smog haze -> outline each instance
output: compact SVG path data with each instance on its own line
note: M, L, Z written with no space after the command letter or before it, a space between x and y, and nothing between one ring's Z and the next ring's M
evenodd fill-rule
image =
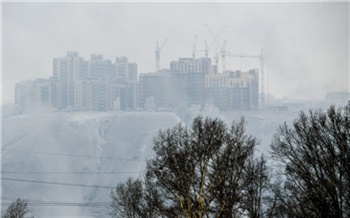
M263 47L266 58L265 68L268 74L268 91L277 98L287 97L297 99L324 99L327 92L349 90L348 57L349 24L348 19L348 3L285 2L281 3L273 2L228 2L222 3L204 2L183 3L185 2L157 3L136 2L132 3L114 2L97 3L87 2L83 3L75 2L58 3L50 2L19 2L15 3L3 2L2 7L3 30L2 49L3 60L2 77L3 103L14 103L14 87L17 82L39 78L49 78L52 74L52 58L65 56L68 50L76 51L85 59L90 59L91 54L97 53L113 61L116 56L125 56L138 65L139 74L155 71L155 52L156 41L168 40L161 51L160 68L169 68L169 63L181 57L191 57L193 45L197 34L197 57L204 56L204 41L210 46L209 57L214 58L216 45L206 25L209 26L214 35L218 35L222 29L227 26L217 39L221 43L227 41L226 51L232 54L256 55ZM234 70L245 70L259 67L259 60L226 57L226 68Z

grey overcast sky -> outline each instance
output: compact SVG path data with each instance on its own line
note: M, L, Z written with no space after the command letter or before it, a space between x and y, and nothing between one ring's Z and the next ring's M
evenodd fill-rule
M206 22L215 34L219 33L223 27L227 26L218 40L227 40L227 51L236 54L259 54L261 47L268 57L266 67L269 73L269 91L278 98L287 97L297 99L324 99L327 92L336 91L348 91L350 86L348 68L349 14L349 3L283 2L228 2L224 3L204 2L187 3L183 2L163 3L155 2L151 3L143 2L126 3L118 2L95 3L69 2L63 3L45 2L3 2L2 7L2 78L3 104L12 103L14 99L14 87L16 82L38 78L49 78L52 74L52 58L65 56L68 50L75 50L87 61L93 53L99 53L114 62L116 56L127 56L130 62L138 63L139 73L153 72L155 65L155 41L168 39L161 52L161 68L168 68L170 61L183 57L191 57L195 36L198 35L197 44L198 50L204 49L204 40L211 44L213 39L205 25ZM259 61L252 59L227 58L228 69L241 70L259 67ZM209 55L214 57L216 47L212 45ZM198 52L196 56L204 56L203 52Z

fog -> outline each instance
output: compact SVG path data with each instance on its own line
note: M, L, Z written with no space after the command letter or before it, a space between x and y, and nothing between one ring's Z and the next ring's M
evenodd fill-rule
M20 81L36 78L47 78L52 75L52 58L64 56L68 50L77 50L83 58L88 59L92 53L102 53L105 58L114 60L116 56L127 56L129 60L138 64L139 73L153 72L155 68L155 44L157 40L161 41L168 39L161 52L160 63L161 68L169 68L170 61L183 57L191 57L193 44L197 35L197 49L203 51L205 39L209 45L215 43L205 24L206 22L216 36L223 27L227 26L218 39L220 43L227 40L227 51L233 54L259 54L262 47L266 56L266 68L269 80L269 92L279 98L286 97L300 99L324 99L327 92L349 90L348 61L348 3L285 2L281 3L252 2L248 3L237 2L225 3L201 2L183 3L124 3L118 2L96 3L52 3L4 2L2 6L3 29L2 50L3 60L2 77L3 103L14 103L14 84ZM259 61L227 57L227 68L238 70L246 70L252 68L259 68ZM209 57L214 57L216 44L209 51ZM198 52L197 56L204 56L204 52Z
M259 142L255 153L268 155L272 138L279 125L284 123L291 124L301 110L325 108L329 106L327 102L318 103L318 100L324 100L328 92L350 92L350 79L348 71L349 27L349 3L285 2L225 2L220 3L208 2L163 2L106 2L102 3L84 2L3 2L2 7L2 129L1 137L2 199L4 207L18 197L28 199L32 215L36 217L68 216L73 217L108 217L110 210L110 189L128 177L142 178L147 159L153 158L153 139L160 129L170 128L179 123L190 125L194 117L200 115L220 118L228 125L244 116L247 122L246 127L248 134L252 134ZM66 57L67 51L77 51L82 58L89 61L92 54L102 54L104 58L115 62L116 57L127 56L129 63L137 63L138 75L155 74L156 63L155 52L157 40L161 44L166 40L160 54L160 69L169 69L171 61L186 57L191 58L195 40L197 49L196 58L204 57L205 40L209 47L209 55L214 65L214 58L217 47L212 35L217 35L222 31L217 40L221 45L226 40L228 54L249 55L259 55L262 48L264 52L265 75L268 80L266 92L279 100L276 107L266 108L252 107L248 109L222 110L210 103L187 105L189 96L184 92L171 94L178 91L180 85L169 86L165 81L161 97L179 98L171 102L175 108L166 108L168 101L157 108L155 97L145 96L145 108L113 109L104 111L82 110L69 108L25 107L14 104L15 85L20 82L40 78L49 79L53 74L53 58ZM226 57L226 69L245 71L261 68L259 59ZM286 98L296 100L287 106L282 104ZM219 76L223 61L219 58ZM300 105L297 100L306 100ZM190 81L183 78L176 81Z
M3 210L18 197L28 200L31 214L40 217L109 217L110 210L110 190L119 182L125 181L128 177L143 178L146 161L154 157L152 139L157 135L159 130L173 127L178 124L191 125L193 118L198 115L221 118L229 127L233 120L237 121L245 115L247 134L252 134L259 142L256 148L256 154L268 154L270 142L277 127L284 122L291 123L297 116L298 112L293 111L267 112L256 111L246 112L221 113L217 108L210 106L202 108L198 106L180 109L175 112L73 112L27 111L23 113L20 108L7 105L3 108L2 153L2 194Z

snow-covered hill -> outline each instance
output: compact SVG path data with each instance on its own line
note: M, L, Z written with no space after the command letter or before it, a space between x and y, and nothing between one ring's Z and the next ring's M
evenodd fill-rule
M34 214L48 217L57 216L86 216L91 215L90 207L75 206L71 203L94 202L107 202L104 206L108 208L110 188L115 186L119 182L130 176L141 176L141 172L144 168L146 158L152 157L152 139L160 129L171 127L181 121L176 115L168 113L54 113L35 114L32 113L7 117L3 118L2 163L2 177L3 199L10 199L19 197L28 199L30 203L38 202L37 206L30 207ZM60 207L47 205L54 202L59 203L66 202L68 206ZM96 208L97 211L104 208Z
M152 157L152 141L160 129L170 128L180 122L190 123L193 117L199 113L208 116L220 117L230 125L233 119L239 119L243 114L248 122L247 128L249 133L254 134L262 142L258 149L262 151L266 151L276 127L286 121L290 122L298 114L290 112L271 113L267 112L231 113L220 114L215 108L205 108L203 112L197 107L192 109L175 113L135 112L115 112L101 113L91 112L69 113L56 112L26 113L6 113L8 116L3 116L2 143L2 201L9 202L18 197L28 199L32 213L37 217L106 217L110 211L109 206L111 187L115 187L118 182L123 181L128 177L142 177L142 172L145 167L145 160Z

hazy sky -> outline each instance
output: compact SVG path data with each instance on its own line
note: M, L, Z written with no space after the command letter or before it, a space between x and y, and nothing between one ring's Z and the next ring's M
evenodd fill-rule
M204 50L204 40L212 45L213 39L205 25L206 22L215 34L219 33L223 27L228 26L218 40L227 40L227 51L236 54L259 54L261 47L268 57L266 67L269 72L269 91L277 97L324 99L327 92L334 91L348 91L350 86L348 71L349 7L347 2L339 3L273 3L259 2L241 3L237 2L225 3L123 3L119 2L99 3L24 3L14 3L4 2L2 6L2 79L3 103L10 103L14 101L14 87L16 82L38 78L49 78L52 74L52 58L64 56L68 50L76 50L87 61L93 53L100 53L114 62L116 56L127 56L130 61L138 64L139 73L152 72L155 67L155 41L168 39L161 53L161 68L168 68L170 61L183 57L191 57L195 36L198 35L197 44L198 50ZM252 59L227 58L226 64L229 69L242 70L259 67L259 61ZM212 46L209 54L212 58L215 53L215 46ZM204 52L198 52L196 56L204 56Z

